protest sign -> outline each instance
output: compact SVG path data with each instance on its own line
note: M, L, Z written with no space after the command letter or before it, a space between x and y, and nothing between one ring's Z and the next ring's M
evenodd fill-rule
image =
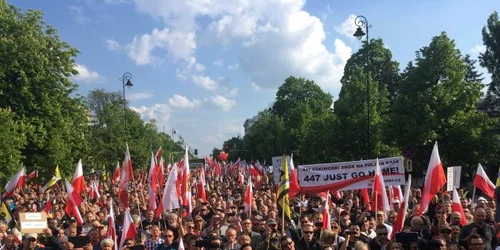
M452 167L448 167L447 170L447 191L451 191L456 188L459 188L460 186L461 166L454 166Z
M29 213L20 212L19 215L21 230L22 234L31 233L43 233L43 229L48 228L47 222L47 218L45 212L41 212Z
M301 192L320 192L328 190L354 190L372 187L375 173L376 159L371 160L366 160L349 162L317 164L311 165L300 165L297 170ZM384 177L385 186L405 185L405 175L402 157L387 158L379 159L379 163Z

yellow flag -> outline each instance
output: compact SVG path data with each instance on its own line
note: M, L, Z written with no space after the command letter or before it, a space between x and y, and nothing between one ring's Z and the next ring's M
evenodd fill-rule
M286 220L290 221L291 219L291 212L289 198L289 179L287 159L286 155L283 155L281 167L280 172L280 182L278 192L278 202L279 206L283 209L283 213Z
M6 205L5 202L1 202L1 206L0 211L1 215L5 218L4 219L7 223L8 224L12 221L12 217L9 210Z
M499 167L499 171L497 175L496 186L496 187L500 186L500 169Z
M47 184L46 184L41 188L42 192L46 192L46 190L50 189L52 187L57 184L58 181L62 179L59 169L59 167L57 164L55 171L55 176L52 177Z

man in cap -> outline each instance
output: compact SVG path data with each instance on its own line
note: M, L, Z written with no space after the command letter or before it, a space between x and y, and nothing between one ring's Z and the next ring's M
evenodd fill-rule
M38 236L37 234L29 233L30 234L26 234L23 238L22 246L23 250L33 250L38 249L38 244L37 240Z

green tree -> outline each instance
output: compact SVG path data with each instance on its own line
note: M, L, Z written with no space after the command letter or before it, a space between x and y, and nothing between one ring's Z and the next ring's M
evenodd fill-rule
M0 164L2 167L2 171L0 171L0 183L6 183L19 169L19 163L23 160L22 151L27 142L27 138L26 134L28 134L32 128L26 125L21 121L16 121L13 113L8 109L0 109L0 134L2 135L0 138Z
M331 107L333 98L330 94L326 93L313 81L302 78L288 77L283 84L279 88L276 94L276 99L270 111L274 116L274 122L278 125L283 121L284 131L284 136L281 140L284 146L276 149L277 155L281 155L285 152L288 153L300 151L300 147L305 141L306 136L308 132L309 126L315 117L323 117L325 113L332 113ZM301 154L297 154L297 160L301 160L300 157ZM316 137L315 140L323 140L319 137Z
M81 99L71 97L77 86L69 81L68 77L77 73L74 69L74 58L77 54L77 50L59 38L55 29L45 24L40 11L30 11L24 12L14 6L7 4L5 0L0 0L0 28L3 32L0 40L0 108L9 108L12 112L13 120L33 128L26 135L26 143L21 150L25 165L29 167L39 167L42 175L51 175L55 165L59 164L63 173L69 173L69 168L73 169L78 159L84 156L87 148L84 138L87 126L87 116Z
M386 133L401 148L409 147L414 149L416 154L413 160L414 166L417 173L423 173L427 166L432 147L435 141L439 143L441 156L445 166L456 165L464 166L465 171L475 169L478 162L487 163L491 162L498 147L497 139L494 135L493 125L494 121L475 108L481 96L482 83L468 77L469 67L454 42L443 32L438 36L434 37L429 45L416 52L415 67L412 63L406 70L402 82L398 91L399 95L391 109L391 122Z
M335 129L335 143L337 150L337 160L353 160L366 159L370 154L370 158L376 157L391 156L395 154L394 147L385 141L383 130L388 120L388 113L391 100L397 97L398 93L396 86L400 78L398 71L398 63L392 60L392 53L384 47L382 40L371 40L370 44L364 43L363 47L348 60L344 69L344 74L341 80L342 86L339 97L334 106L336 116ZM370 146L368 149L368 114L367 91L368 83L370 87L370 104ZM367 58L370 58L368 67L366 66Z
M487 24L482 30L483 43L486 47L486 51L480 54L479 59L480 65L488 70L491 75L491 81L488 85L488 88L483 108L486 109L489 114L493 116L499 116L498 108L500 110L500 22L498 12L495 11L488 17Z

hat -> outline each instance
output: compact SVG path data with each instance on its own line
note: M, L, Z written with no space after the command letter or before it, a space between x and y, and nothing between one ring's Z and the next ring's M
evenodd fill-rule
M267 221L267 225L277 225L277 221L273 219L268 219Z
M30 234L25 234L24 238L25 240L34 239L36 240L37 238L37 234L35 233L28 233Z
M482 202L487 202L487 200L483 197L479 197L477 200L477 202L484 201Z
M442 225L439 227L439 231L446 230L447 230L451 231L452 230L450 226L448 225Z
M377 215L385 215L385 212L380 210L378 212L377 210Z
M393 199L392 203L395 204L400 204L400 203L399 199Z

